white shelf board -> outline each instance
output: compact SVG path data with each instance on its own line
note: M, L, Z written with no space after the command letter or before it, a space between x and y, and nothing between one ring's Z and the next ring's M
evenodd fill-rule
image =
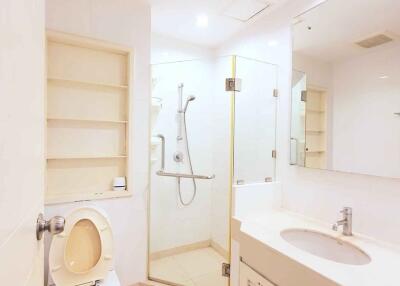
M88 119L70 118L66 118L52 117L48 117L47 120L60 121L69 121L82 122L101 123L110 123L121 124L125 124L129 122L127 121L115 120L111 120L93 119Z
M100 82L96 82L81 80L70 79L53 77L48 77L48 81L56 81L69 83L76 84L80 84L98 86L113 88L126 89L128 88L128 85L121 85L117 84Z
M306 153L323 153L326 151L324 150L307 150Z
M70 202L84 201L105 199L118 198L128 197L132 196L132 194L129 190L121 191L117 191L109 190L107 191L100 192L94 193L74 193L62 195L58 194L53 196L49 195L45 197L45 204L47 205L52 204L56 204Z
M153 113L157 113L160 112L160 111L162 107L163 106L159 103L152 103L152 111Z
M53 156L51 155L47 157L47 160L73 160L78 159L76 160L87 159L112 159L127 158L127 156L125 155L59 155Z
M161 145L161 143L160 139L156 138L152 138L151 141L151 145L152 149L156 148L160 143Z
M306 130L306 133L318 134L322 134L326 131L322 130Z
M310 109L306 109L306 112L313 113L317 113L322 114L326 112L323 110L318 110Z

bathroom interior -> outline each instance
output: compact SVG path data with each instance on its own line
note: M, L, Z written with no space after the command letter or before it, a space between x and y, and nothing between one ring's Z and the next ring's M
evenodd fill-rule
M5 0L1 2L0 29L3 39L0 49L0 127L5 136L0 136L0 214L4 219L0 226L0 278L4 285L27 286L160 286L335 286L400 285L398 270L400 261L400 125L400 2L394 0Z

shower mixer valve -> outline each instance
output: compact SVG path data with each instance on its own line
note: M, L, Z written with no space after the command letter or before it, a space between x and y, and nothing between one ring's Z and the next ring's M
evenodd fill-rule
M174 153L173 156L174 161L180 163L178 162L183 162L183 160L184 156L182 152L178 151Z

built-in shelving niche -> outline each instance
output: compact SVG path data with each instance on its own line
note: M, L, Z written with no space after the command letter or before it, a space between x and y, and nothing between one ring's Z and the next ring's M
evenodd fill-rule
M327 158L326 150L327 146L326 121L327 95L327 90L321 87L309 86L307 88L306 115L306 127L305 131L306 139L306 159L305 166L312 168L319 168L324 169L326 168Z
M112 191L113 178L123 176L127 177L129 157L128 147L129 133L129 92L131 51L124 47L78 36L51 31L47 31L47 169L47 179L45 200L47 204L128 196L130 195L128 177L126 191Z

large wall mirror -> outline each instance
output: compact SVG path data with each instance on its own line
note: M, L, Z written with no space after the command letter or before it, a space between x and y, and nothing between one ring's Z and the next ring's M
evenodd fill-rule
M295 18L293 26L293 57L291 135L291 164L311 168L315 168L395 178L400 178L400 0L327 0L315 8Z

